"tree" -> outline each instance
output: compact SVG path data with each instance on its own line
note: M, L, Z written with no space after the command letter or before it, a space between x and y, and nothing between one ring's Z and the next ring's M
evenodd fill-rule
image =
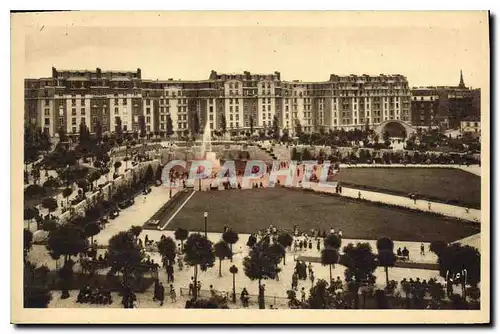
M272 129L273 135L275 140L279 140L280 131L279 130L278 120L277 116L274 116L273 118Z
M330 309L335 308L335 298L330 288L328 283L323 279L319 279L314 286L310 289L310 293L307 302L307 307L311 309Z
M376 257L373 253L369 243L357 243L355 247L351 242L343 250L346 269L345 272L346 281L352 283L356 294L355 303L355 307L359 308L359 301L357 295L359 288L363 282L368 282L373 281L374 278L373 273L377 266Z
M296 123L295 131L295 135L297 136L301 134L302 134L302 127L300 122L298 120Z
M237 233L231 229L228 229L227 231L222 234L222 239L228 244L229 244L231 252L231 256L230 258L232 263L233 247L232 247L239 239L239 237Z
M139 129L140 133L139 134L141 138L144 138L146 135L146 130L145 117L144 115L140 115L138 119L139 125Z
M151 165L148 165L148 166L145 172L144 177L144 183L147 184L152 182L153 181L154 173L153 169Z
M115 132L117 139L118 145L122 141L123 137L122 139L123 131L122 122L120 117L116 117L115 120Z
M132 273L138 273L137 269L143 260L144 254L137 243L132 233L124 231L122 231L110 238L108 246L108 263L113 271L122 273L125 285L128 285L129 279Z
M236 303L236 297L235 280L235 276L238 272L238 268L234 265L232 265L229 270L230 270L230 272L233 276L233 288L232 299L233 303Z
M64 263L59 273L62 280L62 294L61 298L64 299L69 297L69 286L72 275L73 260L71 262L71 256L75 256L86 251L88 247L88 243L81 229L75 227L70 225L63 225L49 233L47 248L50 254L53 259L58 259L62 255L64 259Z
M62 195L64 196L62 197L66 199L66 205L68 205L69 196L73 193L71 192L73 192L71 188L69 188L69 187L64 189Z
M25 262L23 270L23 308L46 308L52 299L52 295L47 285L47 275L48 269L46 266L36 267L29 262Z
M162 181L162 177L163 167L160 165L158 165L158 166L155 173L155 180L158 181Z
M86 224L84 228L84 233L87 238L90 237L91 239L91 244L93 244L93 236L97 235L100 231L100 229L99 225L95 222L89 222L91 223Z
M115 171L119 169L122 165L123 164L119 161L117 161L114 163L114 167Z
M134 225L129 229L130 233L135 237L136 241L137 239L142 232L143 230L144 229L140 226Z
M439 257L446 248L447 247L447 243L443 241L434 241L430 243L429 247L430 251L434 253Z
M23 240L23 242L24 258L26 262L26 258L27 254L32 247L33 235L33 234L30 230L26 229L24 229Z
M187 264L194 267L194 281L197 282L198 272L198 265L202 271L206 271L210 267L214 266L215 258L213 248L213 243L199 233L189 235L187 239L184 249L185 254L184 259ZM193 299L196 300L197 298L197 290L195 287L193 295Z
M383 266L385 270L386 278L386 285L389 286L388 267L393 267L396 261L396 256L394 253L394 243L390 238L386 237L382 237L377 240L378 260L378 265Z
M176 240L182 241L181 242L181 249L184 249L184 240L186 240L189 234L188 230L183 228L179 228L181 227L177 228L174 234Z
M158 243L158 250L163 260L167 260L167 262L169 265L173 263L175 259L176 251L176 244L174 240L170 237L166 237L161 239Z
M98 120L95 125L95 137L97 141L97 143L101 143L103 138L102 133L102 126L100 121Z
M331 233L332 234L327 235L324 240L324 244L325 248L329 248L340 249L341 245L341 239L339 235Z
M170 115L167 115L166 133L167 136L169 137L174 133L173 128L173 124L172 119Z
M29 207L24 209L24 220L27 220L28 222L28 230L30 230L30 225L31 221L39 214L38 208L37 210L35 207Z
M57 209L58 205L57 200L51 197L48 197L42 200L42 207L46 209L50 212L54 212Z
M200 122L199 117L197 112L195 112L193 116L193 134L199 134L200 132Z
M101 173L97 170L95 170L90 174L89 178L89 182L91 183L96 182L95 186L97 187L97 182L100 178L101 177Z
M60 142L63 143L68 141L67 135L65 130L63 126L61 126L58 131L59 137Z
M290 234L286 232L283 232L278 235L277 241L285 250L291 246L293 242L293 238ZM286 265L286 256L283 256L283 260L284 260L283 264Z
M42 226L42 230L49 232L51 232L57 230L58 226L57 222L55 220L51 219L45 219L43 222Z
M251 114L249 119L250 127L250 132L252 136L254 132L254 120L252 115Z
M332 280L332 265L334 266L339 261L340 255L338 249L330 247L325 247L321 252L321 262L323 266L329 265L330 281L331 282Z
M226 119L224 114L221 114L221 126L222 134L225 134L227 129L225 128L227 128Z
M243 263L245 275L252 280L258 280L259 288L259 309L265 309L264 296L264 292L260 281L268 279L275 279L281 269L277 266L280 262L280 257L272 249L268 240L262 239L252 247L248 255L244 258Z
M468 283L475 287L480 281L481 264L480 255L478 249L467 245L463 246L457 242L446 247L441 253L438 260L440 275L443 277L450 277L460 275L463 277L465 269L466 273L466 279L459 279L462 283L462 288L465 289L465 284Z
M214 249L215 255L219 260L219 277L222 277L221 262L226 258L231 258L232 256L232 251L229 246L228 243L223 240L221 240L214 245Z

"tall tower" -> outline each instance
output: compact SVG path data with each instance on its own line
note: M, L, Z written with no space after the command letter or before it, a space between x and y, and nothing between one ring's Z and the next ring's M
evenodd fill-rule
M465 88L465 86L463 78L462 70L460 70L460 82L458 87L461 88Z

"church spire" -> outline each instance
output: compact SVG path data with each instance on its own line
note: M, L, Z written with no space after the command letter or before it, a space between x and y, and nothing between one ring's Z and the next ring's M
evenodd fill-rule
M460 80L459 87L461 88L465 88L465 86L463 78L462 70L460 70Z

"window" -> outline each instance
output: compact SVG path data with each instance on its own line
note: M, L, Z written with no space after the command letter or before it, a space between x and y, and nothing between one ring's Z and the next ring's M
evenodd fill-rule
M81 99L80 103L81 105L85 105L85 99Z
M213 115L209 115L209 120L212 121L213 121Z
M123 99L122 103L124 104L122 105L127 105L127 99Z
M268 103L271 103L271 98L268 98Z
M72 108L72 116L76 116L76 108Z
M72 106L75 106L76 104L76 99L72 99L71 102L72 102Z
M118 100L120 99L116 98L114 100L114 104L117 105L119 104L119 101Z
M76 128L74 125L72 128L72 132L75 133L76 133Z
M45 106L49 106L49 101L47 98L45 101Z
M268 111L270 111L271 110L271 106L269 104L268 106Z
M75 125L76 125L76 118L72 118L72 123L70 124Z
M94 116L92 119L92 123L95 124L97 123L97 116Z
M81 108L80 113L82 114L80 115L85 115L85 108Z
M45 109L44 112L45 116L50 116L50 110L49 109Z
M62 126L64 123L64 117L60 117L59 120L59 122Z
M85 117L81 117L81 123L84 124L85 124Z
M230 114L230 121L234 120L233 119L233 114Z
M236 112L239 112L239 106L236 106L235 109Z
M146 105L150 105L150 102L152 102L148 99L146 99Z
M150 113L150 108L148 108L150 107L146 108L146 114L149 115Z
M49 125L50 123L50 119L49 118L45 118L45 125Z
M146 122L149 123L151 122L150 116L147 116L146 118Z
M231 105L229 109L232 114L233 111L233 107Z
M233 99L231 98L230 100L230 104L233 104Z

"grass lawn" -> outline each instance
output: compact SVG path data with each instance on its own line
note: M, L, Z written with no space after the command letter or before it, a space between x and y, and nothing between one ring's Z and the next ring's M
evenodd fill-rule
M424 199L457 205L466 206L479 209L481 200L481 180L479 176L454 168L390 168L344 168L336 175L334 180L340 182L347 187L359 188L389 193L406 196L411 192L418 192Z
M302 230L318 229L328 231L332 227L343 230L344 237L358 239L376 239L382 236L388 236L399 241L426 241L443 240L448 242L457 240L479 232L479 225L408 209L387 206L330 195L276 187L262 189L197 192L166 228L171 231L181 226L191 231L204 231L203 211L209 212L208 232L222 232L224 225L230 225L239 233L252 233L268 227L271 223L290 232L295 224Z

